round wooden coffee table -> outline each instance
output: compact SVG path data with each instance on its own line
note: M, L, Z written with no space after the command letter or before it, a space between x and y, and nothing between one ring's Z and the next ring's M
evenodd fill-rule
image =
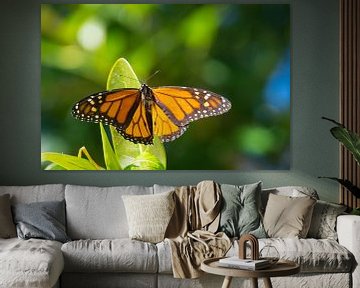
M258 270L248 270L233 268L219 266L218 260L222 258L212 258L203 261L201 265L201 270L211 274L221 275L225 277L222 288L229 288L233 277L252 278L253 288L258 288L258 278L263 278L264 282L266 288L272 288L270 277L289 276L300 272L300 266L294 262L286 260L280 260L269 268Z

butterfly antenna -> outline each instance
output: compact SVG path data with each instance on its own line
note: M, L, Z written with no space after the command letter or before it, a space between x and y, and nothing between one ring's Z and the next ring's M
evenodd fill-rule
M159 70L156 71L147 78L145 82L146 83L157 74L161 71Z

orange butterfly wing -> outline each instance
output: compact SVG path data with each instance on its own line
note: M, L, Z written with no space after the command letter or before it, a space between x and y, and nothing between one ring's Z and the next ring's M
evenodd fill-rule
M117 128L117 131L126 139L136 143L148 144L152 144L153 136L153 126L148 123L152 123L151 114L146 111L145 105L141 102L137 106L135 111L126 127L122 128Z
M203 89L186 87L170 86L163 86L152 89L156 103L164 112L175 125L182 127L187 125L191 122L201 118L219 115L228 111L231 107L231 102L224 97L217 94Z
M141 96L138 89L118 89L115 90L100 92L89 96L81 100L75 104L72 110L73 116L79 120L98 123L101 122L107 125L109 124L121 129L127 126L129 121L134 113L141 100Z
M98 123L101 122L105 124L114 126L117 130L124 138L136 143L141 143L148 144L152 143L153 134L151 125L148 124L149 116L147 116L144 106L141 101L141 94L139 89L119 89L97 93L89 96L83 99L74 105L72 112L75 118L85 121Z
M157 104L154 103L152 106L152 117L153 123L154 135L159 136L162 141L163 142L167 142L172 141L179 137L186 131L188 125L184 126L179 126L174 123Z

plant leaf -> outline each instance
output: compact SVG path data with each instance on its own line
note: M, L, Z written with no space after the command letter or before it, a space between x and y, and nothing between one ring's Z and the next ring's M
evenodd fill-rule
M82 158L75 156L60 153L50 152L45 152L41 153L41 161L48 161L54 163L59 166L63 167L66 170L99 170L97 166L93 164L87 159ZM103 169L102 166L101 169Z
M101 138L102 138L103 149L104 159L107 171L108 170L122 170L121 166L120 166L116 155L113 149L109 140L106 132L104 126L100 123Z
M134 144L123 138L113 127L110 128L115 130L113 134L113 141L118 158L124 170L162 170L166 169L166 155L164 147L160 140L156 138L154 140L154 145L150 145Z
M119 58L112 67L108 76L107 83L107 90L111 90L119 88L140 88L141 84L138 79L134 71L126 59L122 58Z
M360 198L360 188L354 185L351 181L344 179L342 179L334 177L317 177L319 178L323 178L330 179L336 181L342 185L352 193L356 198Z
M141 153L140 153L138 157L124 169L128 170L164 170L164 168L158 160L154 155L146 151Z
M45 170L67 170L62 167L54 163L51 163L49 164L42 169Z
M334 127L330 130L333 136L343 144L353 155L358 164L360 165L360 136L355 133L351 131L350 131L344 127L338 126L339 127Z
M360 136L354 132L353 132L348 129L342 124L332 119L326 117L322 117L322 119L324 119L333 123L337 125L337 126L330 129L331 134L347 148L352 154L359 165L360 165Z
M166 155L164 146L156 136L154 139L154 145L149 145L135 144L125 139L118 133L114 127L110 126L110 130L114 149L119 164L123 169L134 170L155 170L166 169ZM107 90L110 90L118 88L140 88L141 84L132 68L125 58L120 58L114 64L109 74L107 82Z

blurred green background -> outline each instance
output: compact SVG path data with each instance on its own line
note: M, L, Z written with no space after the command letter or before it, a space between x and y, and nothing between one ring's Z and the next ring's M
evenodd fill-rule
M232 109L225 114L192 122L185 134L175 141L164 144L167 154L167 169L225 170L290 169L290 10L287 4L130 4L41 4L41 104L42 121L41 152L58 152L76 155L79 148L85 145L96 162L102 165L103 160L99 125L78 121L71 116L71 109L75 102L93 93L105 90L107 77L113 64L118 58L123 57L129 61L138 77L152 87L169 85L197 87L213 91L228 98L232 104ZM148 79L156 70L161 70L156 76Z

